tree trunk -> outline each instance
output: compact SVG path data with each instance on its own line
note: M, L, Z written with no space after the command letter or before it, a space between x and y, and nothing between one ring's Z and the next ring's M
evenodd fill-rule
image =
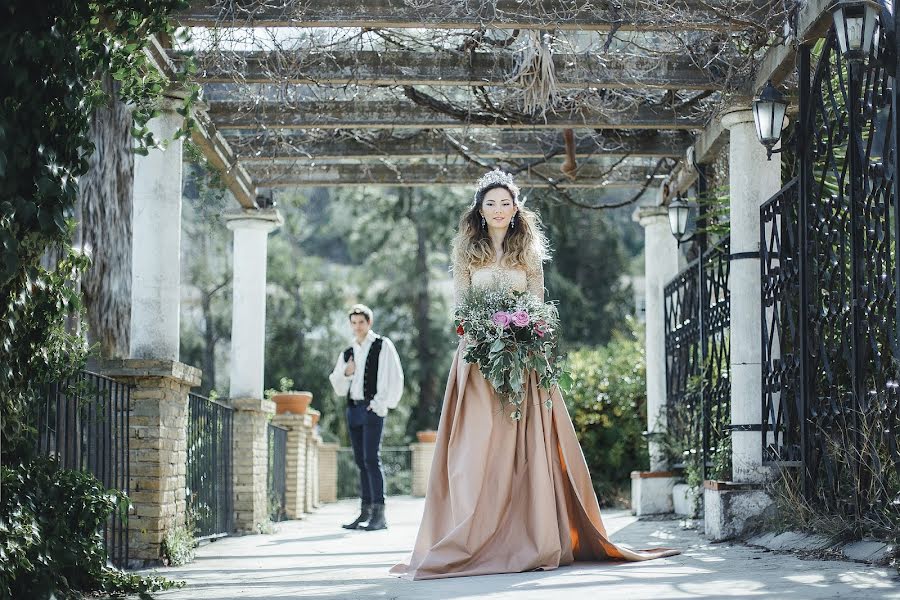
M218 337L215 330L214 316L212 310L212 301L217 290L210 291L206 290L202 290L201 308L204 322L204 343L202 361L202 373L201 394L208 396L211 390L215 389L216 379L216 365L215 354Z
M89 170L79 181L79 202L80 222L76 237L92 256L92 266L83 276L81 284L85 302L87 321L87 338L90 343L99 343L103 358L127 357L129 349L131 296L132 232L132 196L134 169L131 130L132 120L130 109L116 98L118 87L109 74L103 76L103 89L113 97L108 106L96 109L91 118L90 133L96 148L89 160Z
M439 408L436 388L435 365L429 315L430 311L428 253L428 231L422 211L419 198L412 198L410 209L416 235L416 256L414 278L415 291L414 302L414 321L416 329L416 344L419 357L419 399L415 416L416 430L432 429L437 427ZM413 195L412 190L405 190L407 194Z

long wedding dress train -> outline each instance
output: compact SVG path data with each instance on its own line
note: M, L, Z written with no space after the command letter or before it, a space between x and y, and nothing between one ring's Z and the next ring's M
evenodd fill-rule
M631 550L615 545L608 539L591 479L574 427L562 398L555 392L551 410L542 405L548 392L539 389L536 374L530 374L520 422L511 421L478 368L463 361L465 342L461 339L448 380L426 496L424 514L410 561L393 566L391 573L415 580L553 569L577 561L640 561L675 555L680 551L666 548Z

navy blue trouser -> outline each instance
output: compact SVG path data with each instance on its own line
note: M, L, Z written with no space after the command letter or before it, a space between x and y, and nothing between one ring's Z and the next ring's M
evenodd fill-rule
M368 504L384 504L384 478L380 456L380 447L383 430L384 418L367 409L367 405L361 404L347 407L347 420L355 462L360 472L360 494L362 502Z

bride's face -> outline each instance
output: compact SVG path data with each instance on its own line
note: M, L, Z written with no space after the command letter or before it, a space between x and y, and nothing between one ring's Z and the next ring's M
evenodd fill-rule
M510 222L517 211L517 208L513 200L511 193L505 188L495 188L488 191L485 195L481 208L481 213L485 220L489 228L506 230L509 226Z

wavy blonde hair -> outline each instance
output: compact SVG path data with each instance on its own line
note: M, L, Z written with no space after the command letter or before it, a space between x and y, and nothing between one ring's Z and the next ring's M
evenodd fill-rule
M480 211L486 193L492 189L503 188L509 192L518 210L513 219L515 226L508 229L503 241L501 265L505 267L522 267L528 269L530 265L542 262L549 258L549 245L541 227L539 216L533 211L524 207L520 201L517 187L498 184L494 184L477 191L474 204L462 216L459 223L459 229L453 243L453 254L454 264L476 268L493 263L496 259L492 243L487 228L481 226L482 217Z

